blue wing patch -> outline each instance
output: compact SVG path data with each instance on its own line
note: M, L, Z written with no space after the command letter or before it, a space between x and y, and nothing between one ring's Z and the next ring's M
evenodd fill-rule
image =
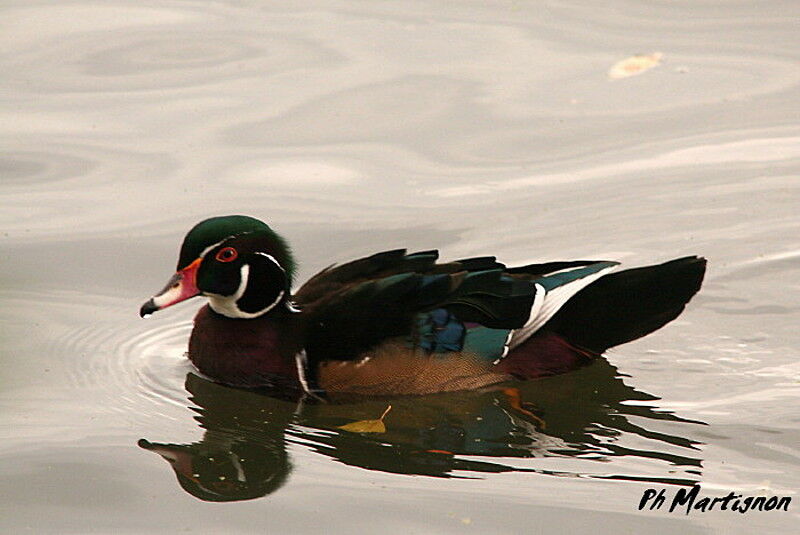
M425 313L421 313L416 316L416 332L417 338L416 343L412 340L413 345L429 353L442 353L460 351L463 346L465 334L465 327L456 317L445 309L440 308Z
M489 328L476 323L463 323L453 314L442 307L428 312L418 314L415 318L415 325L414 334L409 341L409 345L430 354L439 354L463 351L492 362L503 357L507 351L507 345L512 329L499 329Z

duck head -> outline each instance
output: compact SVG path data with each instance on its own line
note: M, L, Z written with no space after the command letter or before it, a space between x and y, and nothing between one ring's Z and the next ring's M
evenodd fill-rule
M157 311L198 295L208 296L210 307L217 313L230 318L249 319L262 316L273 310L290 305L288 301L294 268L294 263L289 249L284 240L262 221L248 216L234 215L207 219L194 226L185 237L181 248L176 272L161 291L148 300L140 309L140 315L144 317Z

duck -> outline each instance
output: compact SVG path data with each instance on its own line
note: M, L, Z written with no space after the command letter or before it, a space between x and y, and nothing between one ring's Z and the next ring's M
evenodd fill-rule
M592 363L609 349L652 333L678 317L702 285L707 259L692 255L657 264L617 271L620 262L605 260L556 261L508 267L490 255L440 263L438 250L412 251L393 249L325 268L292 292L297 266L288 242L263 221L243 214L206 218L188 231L180 248L177 269L163 289L140 306L141 318L196 296L206 297L207 303L197 311L188 343L188 358L202 375L225 386L293 390L322 399L337 395L393 396L494 388L518 380L530 380L569 372Z

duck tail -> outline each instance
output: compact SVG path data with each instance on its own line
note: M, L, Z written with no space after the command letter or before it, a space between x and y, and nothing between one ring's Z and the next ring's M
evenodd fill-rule
M700 289L706 269L706 258L691 256L673 260L662 264L627 270L607 275L578 292L544 325L543 329L557 334L575 346L599 354L610 348L642 337L660 328L677 317L695 293Z

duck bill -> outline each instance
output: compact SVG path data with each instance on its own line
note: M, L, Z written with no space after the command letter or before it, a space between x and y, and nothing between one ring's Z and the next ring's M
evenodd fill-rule
M198 258L186 267L176 272L161 291L146 302L140 309L140 316L145 317L157 311L193 297L200 294L196 282L197 274L202 258Z
M197 481L197 477L193 476L192 461L192 457L188 448L169 444L152 443L145 439L140 439L137 444L141 448L156 453L169 462L175 471L188 478Z

